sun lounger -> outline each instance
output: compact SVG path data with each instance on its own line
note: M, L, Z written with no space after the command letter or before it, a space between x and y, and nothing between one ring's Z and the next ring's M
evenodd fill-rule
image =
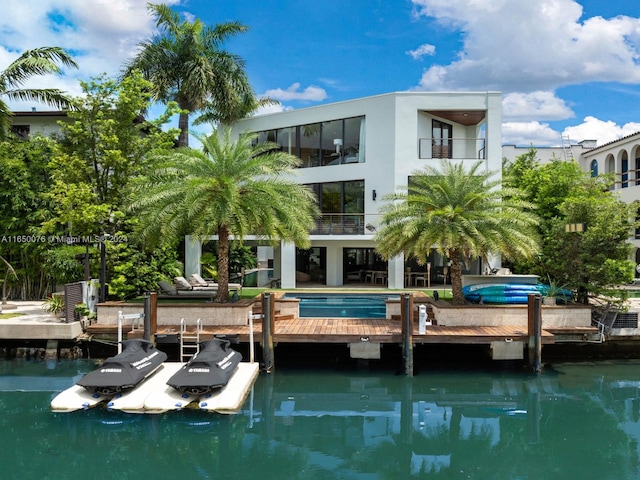
M212 282L208 282L202 278L199 274L192 274L189 278L189 283L192 287L197 288L218 288L218 283ZM239 283L228 283L229 291L241 291L243 286Z
M191 290L182 290L178 289L173 285L166 281L161 281L157 283L160 290L159 297L165 299L170 298L193 299L213 299L217 292L217 289Z

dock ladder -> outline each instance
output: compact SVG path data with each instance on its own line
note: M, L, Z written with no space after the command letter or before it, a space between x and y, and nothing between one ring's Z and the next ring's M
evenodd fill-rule
M192 358L195 354L199 352L200 337L202 330L201 318L196 319L196 327L195 332L191 332L187 331L186 323L183 317L180 322L180 361L184 362Z

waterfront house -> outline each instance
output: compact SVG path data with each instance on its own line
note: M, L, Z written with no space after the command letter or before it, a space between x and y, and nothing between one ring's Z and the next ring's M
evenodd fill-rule
M297 288L309 283L336 286L365 282L399 288L420 282L420 286L447 281L447 260L432 250L429 260L429 276L425 278L427 268L400 257L385 262L376 256L374 239L379 219L378 209L384 196L407 184L412 172L428 165L438 165L443 158L469 163L482 161L487 169L501 175L501 94L497 92L398 92L324 105L246 118L232 125L234 136L247 132L258 133L258 141L274 141L283 150L299 157L302 161L295 180L311 187L317 195L322 215L311 235L312 248L303 251L290 244L282 243L273 248L273 277L280 279L281 288ZM189 238L186 243L186 274L199 273L201 244ZM464 273L482 273L483 266L477 259ZM248 236L247 244L260 245L260 240Z

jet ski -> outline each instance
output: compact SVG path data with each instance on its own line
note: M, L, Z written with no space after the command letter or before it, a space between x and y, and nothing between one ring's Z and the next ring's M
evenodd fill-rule
M122 352L115 356L107 358L99 368L83 376L76 384L91 392L106 395L113 395L135 387L162 367L162 363L167 359L167 354L157 349L151 342L141 339L124 340L122 344L123 348Z
M191 360L168 380L167 384L183 393L192 394L205 394L224 387L234 373L242 358L240 353L230 348L230 341L224 338L214 338L210 340L201 342L199 352L194 355Z

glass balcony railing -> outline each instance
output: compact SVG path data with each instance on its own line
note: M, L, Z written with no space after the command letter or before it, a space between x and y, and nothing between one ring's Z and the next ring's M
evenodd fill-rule
M371 235L376 233L376 219L380 216L376 215L355 214L329 213L323 213L316 222L316 227L309 233L312 235Z
M452 138L420 138L418 148L419 159L449 158L450 159L485 159L485 138L466 138L462 139Z

